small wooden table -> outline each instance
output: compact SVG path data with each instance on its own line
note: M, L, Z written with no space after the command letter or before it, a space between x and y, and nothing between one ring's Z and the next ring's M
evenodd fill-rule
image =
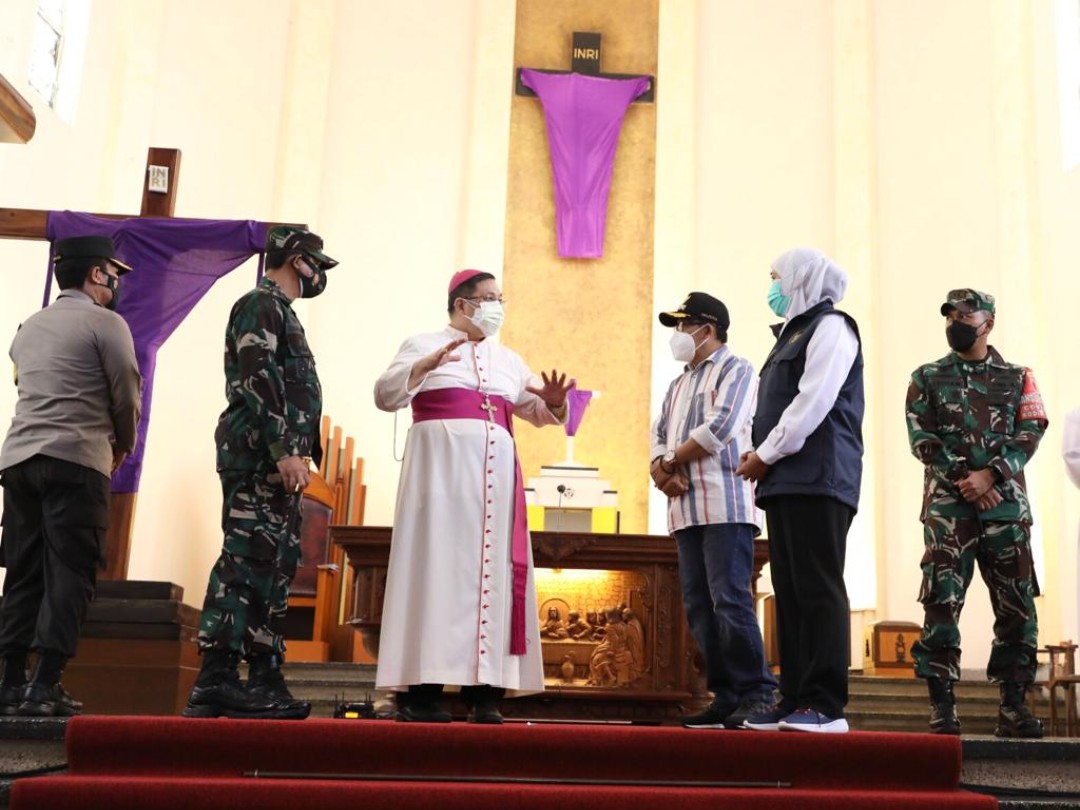
M686 623L678 575L676 543L670 536L539 531L530 533L536 568L633 571L645 582L639 593L646 665L643 674L628 685L607 687L564 684L546 672L548 683L545 693L505 702L505 715L568 719L664 721L700 707L708 698L701 660ZM391 527L357 526L331 526L331 542L342 547L353 573L353 589L346 604L345 619L360 631L368 651L376 657L391 536ZM755 541L753 588L768 557L767 540Z

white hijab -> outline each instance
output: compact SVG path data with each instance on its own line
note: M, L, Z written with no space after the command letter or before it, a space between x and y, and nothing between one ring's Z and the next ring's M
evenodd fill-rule
M836 304L843 299L847 283L847 273L818 250L811 248L795 248L780 255L770 266L780 277L782 293L790 298L790 304L785 317L789 321L826 299Z

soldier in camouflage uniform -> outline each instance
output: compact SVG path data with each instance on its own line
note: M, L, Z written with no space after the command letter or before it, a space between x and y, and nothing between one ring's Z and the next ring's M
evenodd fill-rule
M338 263L322 253L323 240L306 230L290 226L273 227L267 237L266 274L258 286L233 305L226 330L225 365L227 404L216 429L217 466L223 489L223 549L210 574L198 639L203 664L184 715L192 717L251 717L304 718L310 711L310 703L294 700L280 671L286 644L276 626L286 610L289 588L299 562L300 499L309 479L309 464L320 460L321 388L304 330L290 304L296 297L311 298L325 289L327 271ZM241 656L250 663L247 686L240 681L236 666Z
M987 340L994 323L994 297L971 289L952 290L940 310L947 320L946 334L952 353L913 372L905 407L911 452L926 466L922 515L926 548L922 562L923 580L919 598L926 612L922 638L912 646L916 674L928 682L931 701L930 729L937 733L960 734L952 685L960 676L960 638L958 622L976 562L988 587L995 616L995 638L986 674L1002 688L997 737L1041 737L1041 724L1026 707L1023 699L1036 670L1037 618L1034 597L1039 594L1030 545L1031 512L1025 489L1024 469L1049 424L1030 369L1005 362Z

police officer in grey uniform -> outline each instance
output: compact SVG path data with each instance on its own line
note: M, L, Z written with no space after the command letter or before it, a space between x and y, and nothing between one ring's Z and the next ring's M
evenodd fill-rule
M120 277L132 269L117 259L109 237L85 236L61 240L55 244L54 273L61 291L54 303L27 319L17 331L9 353L15 365L18 398L15 414L0 453L0 481L3 487L4 506L0 561L7 569L0 618L0 656L5 664L0 690L0 713L36 716L70 716L82 708L60 685L62 670L75 652L80 629L95 590L97 566L102 563L108 516L110 475L135 446L140 409L141 380L129 326L114 311L120 291ZM37 669L27 684L27 661L30 650L37 652Z

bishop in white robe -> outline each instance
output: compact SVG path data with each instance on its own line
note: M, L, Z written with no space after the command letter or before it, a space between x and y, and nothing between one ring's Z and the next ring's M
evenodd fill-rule
M517 354L491 339L502 319L501 295L492 275L462 270L450 281L450 324L442 331L409 337L375 387L376 406L390 412L412 405L415 420L408 434L398 491L381 627L376 685L402 693L426 685L489 686L516 696L544 689L531 548L526 534L518 537L518 587L514 589L514 515L525 508L513 435L507 430L510 413L538 426L564 423L566 416L565 398L571 384L554 372L537 379ZM398 720L449 720L434 704L438 691L421 695L419 708L411 714L400 693ZM480 722L501 722L491 701L470 716ZM502 425L496 417L494 402L503 405Z

